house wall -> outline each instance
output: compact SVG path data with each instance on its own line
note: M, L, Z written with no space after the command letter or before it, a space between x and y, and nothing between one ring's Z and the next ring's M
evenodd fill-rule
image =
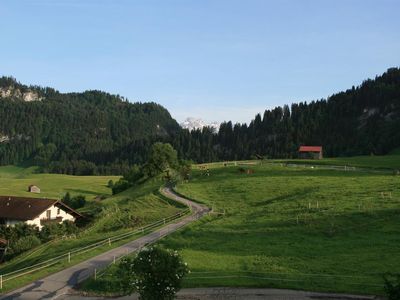
M66 212L62 209L60 209L60 213L58 215L58 210L59 208L53 205L36 218L33 220L29 220L24 223L28 223L26 224L31 225L38 226L40 230L43 226L40 224L40 220L43 219L47 219L47 210L51 210L51 219L53 219L57 217L62 217L62 221L58 223L61 223L67 220L71 221L75 221L75 219L73 216Z

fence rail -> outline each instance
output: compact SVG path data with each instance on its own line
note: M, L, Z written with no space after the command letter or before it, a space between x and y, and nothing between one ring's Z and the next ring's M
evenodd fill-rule
M131 236L144 233L152 230L165 224L169 223L182 217L186 215L190 214L191 210L192 209L188 208L176 214L175 214L134 230L113 236L92 244L76 249L67 252L63 254L44 261L39 263L4 274L0 274L0 289L2 289L5 282L18 278L23 276L46 268L65 261L70 262L72 255L76 256L87 252L108 244L109 245L115 242L126 239Z

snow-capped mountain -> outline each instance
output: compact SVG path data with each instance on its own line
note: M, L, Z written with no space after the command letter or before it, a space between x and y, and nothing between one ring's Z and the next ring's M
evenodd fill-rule
M201 129L204 127L209 127L213 128L216 133L219 130L220 124L221 123L215 122L208 123L201 119L190 117L188 118L187 118L179 125L183 128L191 130L197 129Z

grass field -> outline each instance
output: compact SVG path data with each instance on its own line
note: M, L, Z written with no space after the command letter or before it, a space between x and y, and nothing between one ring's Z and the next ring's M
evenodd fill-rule
M347 157L329 158L325 158L321 160L275 160L279 162L298 163L301 164L326 165L351 166L363 168L377 169L400 170L400 155L387 155L383 156L363 156Z
M92 244L145 225L175 214L185 208L181 205L172 202L160 195L159 188L163 183L156 179L148 181L137 187L129 189L117 195L108 197L100 202L96 202L96 207L100 206L99 212L94 221L89 227L81 232L77 237L64 240L57 240L40 246L31 252L23 254L10 261L0 265L0 274L5 274L46 260ZM2 167L0 171L0 195L5 189L7 195L21 195L19 191L14 192L10 186L3 187L3 184L13 185L14 187L25 186L25 182L20 184L19 180L30 182L37 178L38 185L47 192L48 197L53 197L59 191L77 191L81 194L90 195L106 194L108 190L104 186L110 178L118 177L100 177L92 176L88 177L78 176L80 177L49 174L32 174L30 169L26 170L13 167ZM4 284L3 292L22 285L55 271L62 269L69 264L56 265L31 275L25 276ZM110 249L110 247L106 246L72 258L72 264ZM91 203L88 207L83 209L91 209ZM129 238L134 240L138 236ZM45 193L39 195L43 197ZM121 242L126 242L130 239Z
M289 288L311 290L379 294L383 292L381 275L386 272L400 272L400 176L361 172L349 172L330 170L319 170L262 165L250 167L256 171L251 175L239 174L237 167L214 168L209 177L202 176L200 171L196 171L191 182L178 185L177 190L183 194L207 204L223 214L211 216L166 238L162 243L165 247L180 250L193 271L184 284L189 287L210 286L251 286ZM381 192L391 193L391 199L387 195L383 198Z
M70 192L73 195L84 195L88 199L92 199L99 195L111 195L111 191L107 186L107 184L110 179L114 181L118 180L120 176L76 176L57 174L39 174L35 173L35 167L28 168L24 168L13 166L4 166L0 168L0 195L35 197L43 197L55 199L60 199L66 192ZM29 184L37 185L41 190L41 194L30 193L27 191Z
M222 163L209 165L211 172L209 177L202 175L202 170L195 170L192 181L176 186L180 193L214 208L217 213L207 217L163 239L160 244L167 248L179 250L189 265L192 273L184 281L185 287L203 287L228 286L281 288L366 294L383 294L382 273L400 272L400 177L386 173L327 170L283 167L269 164L248 166L256 171L252 175L239 174L237 166L222 167ZM116 267L111 267L101 280L87 282L83 287L86 291L105 294L118 294L117 279L114 274Z

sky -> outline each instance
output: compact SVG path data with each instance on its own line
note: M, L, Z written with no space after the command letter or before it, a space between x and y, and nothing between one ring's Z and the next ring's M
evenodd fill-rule
M153 101L165 106L176 120L182 121L187 117L195 117L210 121L249 122L256 114L279 105L324 98L383 73L387 68L400 66L400 0L294 0L290 1L246 0L41 0L0 0L0 75L12 76L22 83L53 87L62 92L74 92L95 89L121 95L133 102Z

